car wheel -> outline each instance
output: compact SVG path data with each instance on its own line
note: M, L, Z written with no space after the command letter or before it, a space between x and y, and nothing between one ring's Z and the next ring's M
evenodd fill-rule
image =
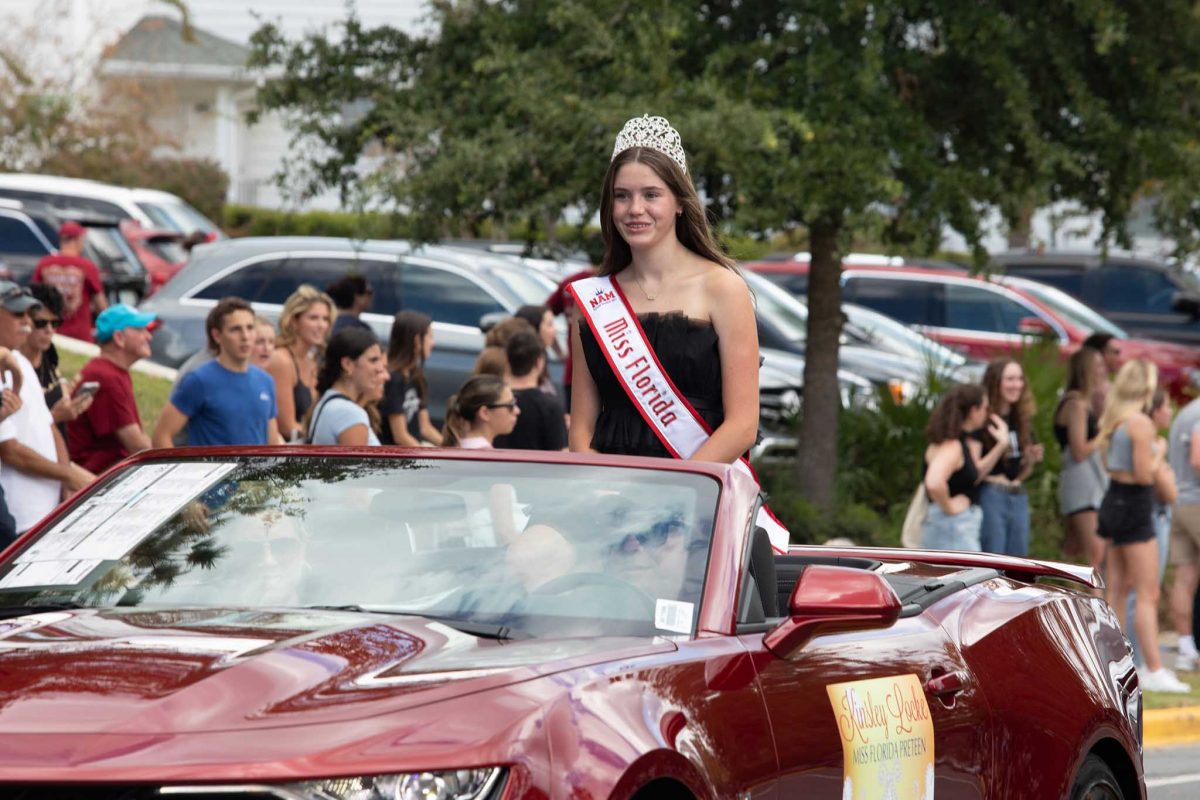
M1070 794L1070 800L1124 800L1124 795L1113 772L1099 756L1092 754L1085 759L1076 778Z

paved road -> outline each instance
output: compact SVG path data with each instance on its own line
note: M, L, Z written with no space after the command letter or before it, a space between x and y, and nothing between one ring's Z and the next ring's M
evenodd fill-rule
M1144 763L1150 800L1194 800L1200 796L1200 745L1186 745L1177 747L1152 749L1145 752Z

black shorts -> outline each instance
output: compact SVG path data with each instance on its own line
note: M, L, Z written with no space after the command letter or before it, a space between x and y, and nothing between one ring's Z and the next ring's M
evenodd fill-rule
M1154 539L1156 535L1153 526L1153 510L1154 486L1111 481L1100 506L1098 518L1098 533L1100 537L1111 540L1114 545L1132 544Z

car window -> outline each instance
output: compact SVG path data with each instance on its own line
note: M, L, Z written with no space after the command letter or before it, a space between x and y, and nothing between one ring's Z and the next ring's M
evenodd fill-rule
M382 314L393 314L399 309L396 297L394 276L396 269L395 262L383 262L371 259L328 257L301 257L290 259L287 270L276 270L269 276L258 297L257 302L283 305L291 294L302 284L309 284L324 291L329 284L351 274L364 276L374 290L374 303L370 311Z
M400 295L401 305L404 309L421 311L437 322L477 327L482 316L491 313L508 311L498 301L473 282L450 271L405 262L400 270Z
M120 232L115 227L103 226L88 226L87 231L86 244L92 248L97 260L97 265L101 270L118 274L135 276L144 274L144 267Z
M1101 267L1101 303L1104 310L1163 314L1171 312L1171 302L1177 288L1165 273L1157 270L1129 265L1108 264Z
M1050 265L1020 264L1022 265L1009 265L1004 268L1004 272L1009 275L1026 278L1042 283L1051 285L1068 294L1075 297L1082 297L1084 293L1084 270Z
M776 285L794 295L807 295L808 275L805 273L775 272L760 272L761 275Z
M975 286L954 283L944 286L944 311L945 327L991 333L1019 335L1019 323L1021 319L1036 316L1031 310L999 292L982 285Z
M25 220L0 215L0 252L12 255L46 255L49 251L45 244L37 235Z
M267 259L244 266L212 283L192 295L196 299L218 300L228 297L238 297L252 302L257 301L260 291L264 284L276 271L284 272L283 266L285 259Z
M490 462L450 459L255 456L214 461L156 461L127 467L24 547L20 556L0 567L0 601L4 606L66 602L92 606L308 607L353 605L369 610L434 617L444 622L504 626L521 635L689 635L694 633L716 515L719 483L707 475L647 469L514 462L499 470Z
M887 278L875 278L849 275L844 280L844 300L865 306L906 324L927 325L938 325L938 321L934 316L933 300L939 293L940 286L932 281L898 280Z

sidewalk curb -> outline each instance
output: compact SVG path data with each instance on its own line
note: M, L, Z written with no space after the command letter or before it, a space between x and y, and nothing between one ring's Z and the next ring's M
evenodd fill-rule
M93 358L99 355L100 349L97 345L57 334L53 338L54 345L59 349L88 358ZM177 370L146 360L137 361L131 368L131 371L174 382L177 374Z
M1143 746L1148 748L1200 742L1200 705L1174 708L1146 710L1143 714Z

